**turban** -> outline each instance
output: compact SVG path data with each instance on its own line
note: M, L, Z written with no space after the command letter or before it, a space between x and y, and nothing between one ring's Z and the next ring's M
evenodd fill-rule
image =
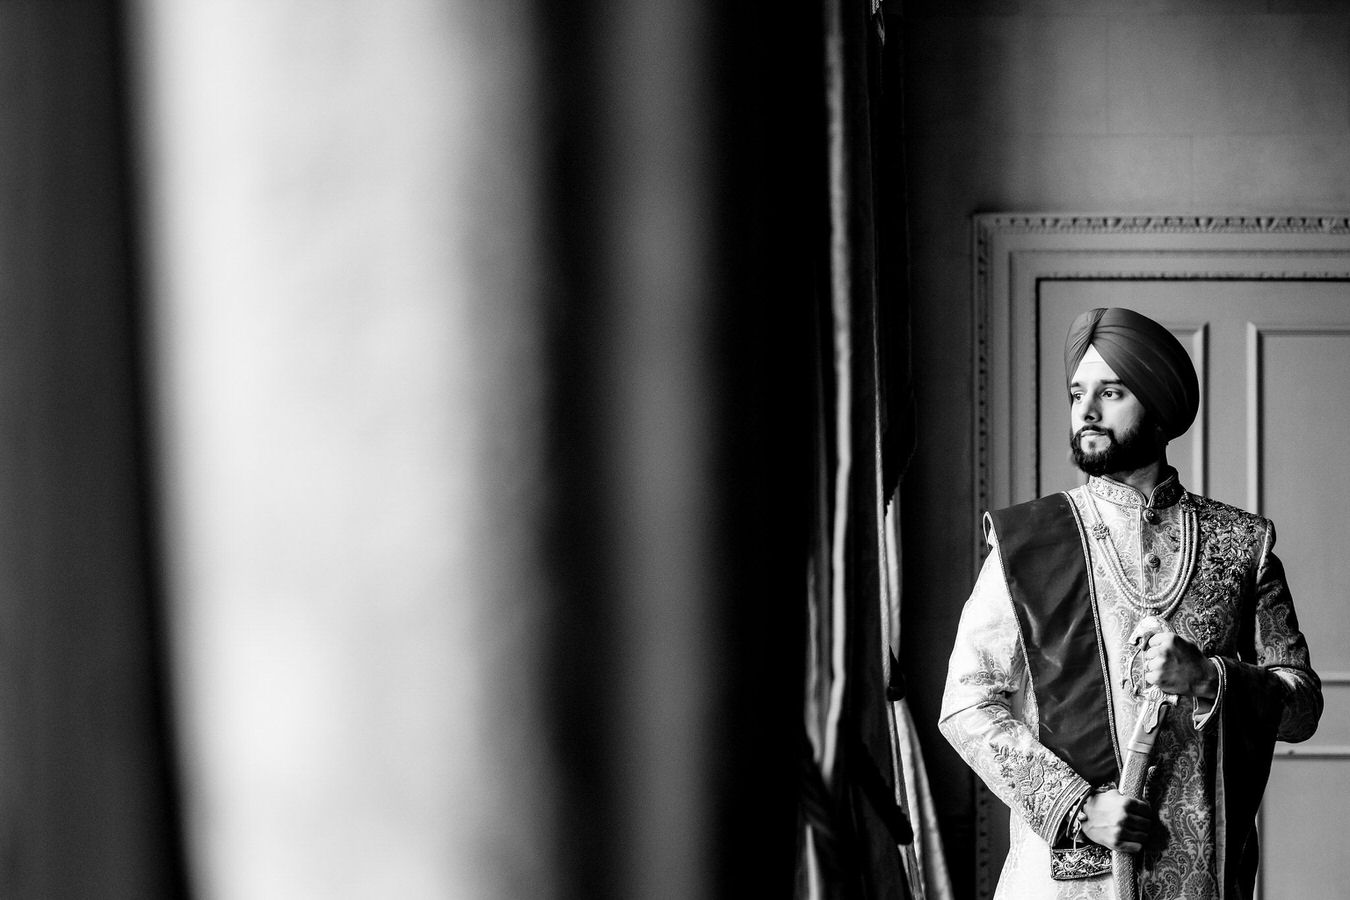
M1093 346L1129 390L1137 396L1145 409L1156 418L1168 440L1178 437L1190 427L1198 411L1200 392L1195 369L1184 347L1168 329L1141 314L1125 308L1099 308L1085 311L1075 319L1068 332L1065 347L1066 382L1070 382L1089 345Z

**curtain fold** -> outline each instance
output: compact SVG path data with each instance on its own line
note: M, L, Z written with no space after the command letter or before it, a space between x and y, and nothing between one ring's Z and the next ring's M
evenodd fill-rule
M906 849L907 874L914 894L930 900L951 900L954 896L948 872L940 832L937 826L937 812L919 743L917 731L907 703L901 699L895 703L897 730L896 747L902 770L907 810L911 821L916 823L914 842Z
M0 896L22 900L59 897L143 898L182 896L184 885L176 818L176 787L161 668L160 615L139 367L141 297L135 264L123 41L118 5L98 0L18 0L0 4L0 219L0 811Z
M898 18L888 24L879 3L862 0L829 0L824 4L829 226L827 272L818 306L814 542L807 580L809 626L805 716L809 762L804 769L798 896L808 898L948 898L941 846L933 841L935 819L918 748L903 700L898 623L900 546L887 511L915 440L909 380L902 139L896 86L885 84L900 68L888 62L886 42L899 40Z

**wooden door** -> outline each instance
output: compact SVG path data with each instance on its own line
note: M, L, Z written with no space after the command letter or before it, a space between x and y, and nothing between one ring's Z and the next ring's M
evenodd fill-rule
M1200 374L1203 404L1192 431L1169 447L1169 457L1187 488L1270 517L1277 525L1277 552L1286 565L1290 587L1314 664L1325 682L1326 710L1316 737L1300 745L1279 744L1260 821L1263 842L1261 885L1264 898L1342 896L1350 882L1350 845L1340 824L1350 788L1350 619L1345 592L1350 583L1350 554L1344 524L1350 505L1350 285L1341 281L1183 281L1157 280L1075 281L1041 281L1038 335L1039 494L1067 488L1083 481L1068 459L1068 410L1062 360L1064 336L1072 320L1085 308L1126 305L1167 325L1188 348Z
M1301 745L1279 744L1260 822L1264 844L1261 883L1264 898L1345 896L1350 880L1350 844L1336 814L1350 792L1350 604L1342 596L1350 580L1350 556L1340 524L1350 507L1350 293L1350 216L1154 216L991 214L975 218L976 375L974 524L982 512L1080 483L1068 459L1068 414L1061 353L1070 320L1085 308L1122 304L1171 326L1196 361L1203 389L1200 415L1191 430L1168 449L1187 488L1271 517L1278 527L1278 546L1316 669L1323 678L1326 708L1317 736ZM1006 848L1007 808L980 788L975 809L979 897L991 897ZM983 550L979 528L972 524L970 540Z

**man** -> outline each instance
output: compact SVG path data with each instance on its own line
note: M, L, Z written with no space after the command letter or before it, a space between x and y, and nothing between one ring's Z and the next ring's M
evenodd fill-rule
M1079 488L986 515L985 528L991 550L962 616L950 664L940 723L941 732L1011 811L1010 848L996 898L1227 900L1252 897L1257 853L1254 817L1268 776L1274 740L1303 741L1313 734L1322 708L1321 689L1296 619L1269 520L1185 491L1166 459L1166 443L1188 430L1198 410L1199 386L1193 366L1181 344L1161 325L1129 309L1088 310L1073 323L1064 349L1073 457L1089 479ZM1129 749L1145 694L1175 694L1177 705L1156 722L1145 720L1153 748ZM1118 791L1129 753L1149 753L1141 799ZM1134 867L1138 875L1111 874L1114 864Z

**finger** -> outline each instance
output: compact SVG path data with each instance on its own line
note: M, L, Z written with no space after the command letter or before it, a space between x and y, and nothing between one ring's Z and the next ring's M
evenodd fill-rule
M1162 642L1153 646L1146 655L1146 659L1155 660L1168 658L1175 654L1175 649L1170 642Z
M1114 828L1112 835L1113 842L1117 844L1141 844L1146 841L1150 833L1149 828L1130 825L1123 823Z
M1124 814L1128 817L1140 819L1150 823L1155 817L1154 810L1149 804L1140 799L1121 794L1124 801L1122 805Z
M1143 816L1127 816L1120 824L1122 835L1134 839L1141 840L1147 837L1153 826L1153 819Z

